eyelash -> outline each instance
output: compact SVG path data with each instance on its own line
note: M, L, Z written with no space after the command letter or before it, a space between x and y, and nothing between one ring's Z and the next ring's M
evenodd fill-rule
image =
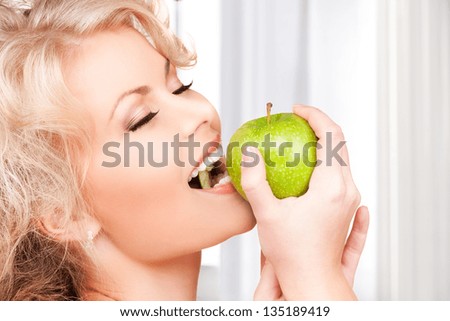
M136 130L150 122L158 113L159 111L155 112L151 112L129 128L128 130L132 132L136 131ZM177 95L179 95L190 89L191 85L192 87L193 82L191 82L191 83L187 85L183 85L179 88L175 90L172 94Z
M140 120L129 128L128 130L132 132L136 131L138 129L151 121L159 112L159 111L155 112L151 112L145 116Z
M172 93L172 94L177 95L179 95L183 93L188 90L192 86L193 82L193 80L191 83L187 85L183 85L179 88L173 92Z

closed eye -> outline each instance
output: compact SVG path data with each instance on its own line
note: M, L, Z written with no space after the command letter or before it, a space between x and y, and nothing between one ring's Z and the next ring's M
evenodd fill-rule
M151 121L159 112L159 111L155 112L151 112L149 113L136 123L129 127L128 130L132 132L136 131L138 129Z
M193 80L191 83L187 85L183 85L179 88L175 90L172 94L177 95L179 95L188 90L192 86L193 82Z

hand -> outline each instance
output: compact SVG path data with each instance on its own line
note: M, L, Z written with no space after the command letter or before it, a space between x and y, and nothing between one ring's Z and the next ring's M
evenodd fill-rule
M294 112L308 121L319 139L317 153L318 165L313 172L308 192L301 197L279 200L274 197L265 178L265 167L262 161L255 167L242 167L242 185L253 210L258 223L258 232L263 252L271 264L279 282L280 287L285 298L298 300L313 299L352 299L356 298L346 278L350 274L341 267L348 228L360 201L360 196L351 176L347 150L345 144L337 153L346 164L342 164L335 159L327 165L325 151L327 132L331 133L332 141L328 142L333 150L344 138L341 130L330 118L316 108L303 106L294 106ZM347 254L345 260L353 259ZM250 151L256 153L261 157L257 150Z
M369 225L369 213L367 207L364 206L359 208L355 216L351 232L347 240L341 260L341 266L346 280L350 287L353 287L355 273L365 244ZM285 300L281 287L272 265L269 261L265 259L264 254L261 253L261 273L260 280L254 294L254 300L273 301Z

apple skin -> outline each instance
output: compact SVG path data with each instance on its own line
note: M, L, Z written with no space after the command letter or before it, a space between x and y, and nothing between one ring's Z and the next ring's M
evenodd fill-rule
M317 138L314 132L306 120L293 113L278 113L271 116L269 125L266 116L246 122L232 136L228 145L226 162L228 173L235 188L243 198L247 199L241 185L241 164L243 147L251 145L257 147L264 159L266 171L266 177L274 195L279 199L290 197L297 197L303 195L308 189L310 179L316 164L316 150ZM264 147L265 138L270 133L270 143L276 143L276 147ZM281 143L291 142L293 147L280 148ZM256 160L256 155L246 154Z

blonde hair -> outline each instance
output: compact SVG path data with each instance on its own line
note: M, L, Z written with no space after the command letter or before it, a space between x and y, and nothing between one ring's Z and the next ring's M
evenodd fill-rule
M0 0L0 300L78 300L85 287L87 262L91 261L80 243L59 241L38 227L42 217L56 216L62 226L78 220L85 215L94 215L90 209L85 177L89 158L90 134L92 126L86 111L71 94L64 82L62 62L68 61L82 39L94 33L124 27L133 27L151 40L157 49L177 67L193 66L196 58L169 29L167 16L159 1L118 0L36 0L31 8L15 7Z

